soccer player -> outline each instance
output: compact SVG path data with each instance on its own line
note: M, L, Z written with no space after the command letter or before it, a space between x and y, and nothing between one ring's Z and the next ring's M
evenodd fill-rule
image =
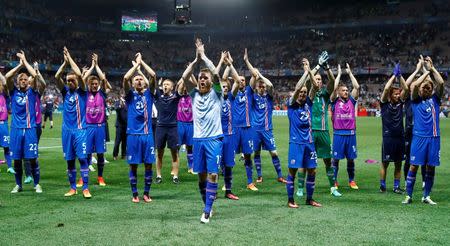
M70 197L77 194L76 179L76 171L75 160L77 157L80 164L80 172L83 183L82 187L83 197L89 200L92 196L88 188L89 172L87 157L86 140L86 108L87 96L86 85L82 77L81 71L71 56L67 48L64 46L64 62L58 70L55 76L57 83L57 87L61 92L63 96L63 114L62 137L62 145L65 159L67 162L67 173L70 186L70 190L63 196ZM63 73L68 65L70 66L72 71L66 74L65 81L62 79Z
M313 104L313 100L318 89L318 85L314 83L308 95L307 87L305 86L306 80L306 76L297 83L294 93L288 102L289 134L289 143L288 164L289 172L287 178L286 187L288 198L288 208L298 208L299 206L295 203L294 196L294 186L295 176L299 168L305 168L307 173L306 186L307 195L306 198L306 205L317 207L323 206L312 198L315 187L315 178L317 162L317 156L313 140L311 125L311 109ZM311 78L315 77L314 76L305 59L302 61L304 70L309 72Z
M404 175L405 185L406 187L406 183L408 174L410 167L410 161L411 145L413 134L413 124L414 126L413 118L412 101L410 96L408 95L405 100L404 106L405 110L405 161L403 169ZM413 81L420 77L421 72L425 72L423 66L424 60L422 55L421 55L416 66L415 71L406 79L406 85L411 93L411 85ZM426 165L422 165L421 168L422 184L422 188L424 188L425 183Z
M107 120L106 115L106 99L111 87L108 82L105 75L100 68L98 64L98 55L94 53L92 56L92 62L91 66L83 76L83 80L88 86L86 109L86 142L87 154L88 163L92 158L94 151L97 155L97 168L98 174L97 181L100 186L106 186L103 176L104 167L105 161L104 154L106 151L106 133L105 124ZM78 186L82 186L82 179L78 182ZM97 75L91 75L95 68Z
M218 74L221 64L216 67L206 56L204 46L200 39L196 40L196 58L187 68L184 72L182 77L183 83L187 90L191 92L193 114L194 132L193 153L194 157L194 172L198 172L200 194L205 205L201 219L201 223L209 223L212 212L212 208L217 192L217 185L218 171L222 156L222 139L223 135L221 123L222 95L222 90ZM200 71L198 78L198 85L194 88L193 84L189 81L194 67L199 61L203 61L207 67ZM228 57L225 62L229 64Z
M353 189L359 189L354 179L355 177L355 164L354 160L357 156L356 135L356 120L355 107L359 94L359 85L356 79L352 73L349 65L347 62L345 71L349 76L353 87L350 96L347 86L343 84L340 84L340 80L342 72L339 64L338 67L338 74L335 80L334 90L330 97L331 102L333 130L333 145L332 149L333 153L333 161L335 184L336 188L338 187L337 176L338 178L339 160L347 158L347 170L349 178L349 186Z
M127 133L127 161L130 167L129 176L132 194L132 202L139 203L137 184L137 169L139 164L143 163L145 168L144 175L144 193L143 198L144 202L148 203L152 201L150 194L153 172L152 165L155 161L155 151L151 126L151 120L152 108L154 97L152 93L156 79L156 75L152 69L146 69L150 75L150 83L140 70L140 66L145 66L141 54L137 52L136 58L132 68L124 75L123 86L126 96L125 100L128 108Z
M36 61L35 63L34 61L33 68L36 72L36 78L34 78L39 80L39 86L37 91L36 94L35 109L36 113L36 131L37 141L39 145L39 143L42 132L41 123L42 123L41 100L41 96L44 92L45 91L46 83L42 75L39 70L39 65ZM31 164L29 160L25 159L24 161L25 173L26 177L24 181L25 184L29 184L33 181L31 168ZM31 85L33 78L29 78L29 84L31 87ZM39 165L38 157L36 160L38 164Z
M177 115L178 127L178 147L182 146L183 144L186 145L187 159L188 172L193 174L193 156L192 152L193 138L193 126L192 103L192 98L188 95L187 91L183 91L180 99L178 105ZM184 87L180 88L183 84L181 79L178 85L179 89L187 90ZM197 84L193 75L191 77L191 82L194 78L194 84Z
M386 192L386 173L389 162L393 161L395 166L394 175L394 181L393 192L399 194L403 194L403 190L400 188L401 170L402 162L404 158L405 143L403 121L403 106L405 97L409 96L409 91L405 81L402 77L399 64L396 64L393 74L386 84L380 99L381 104L382 128L383 135L382 148L382 161L380 171L380 192ZM392 86L395 79L399 80L402 90L398 87Z
M35 107L37 90L39 86L39 80L36 80L37 73L30 64L26 61L25 53L22 51L16 54L20 60L19 65L5 75L8 89L11 93L11 101L12 115L10 140L11 152L11 156L14 161L14 165L16 185L10 193L17 193L22 191L22 159L29 160L34 183L34 188L37 193L42 193L42 188L39 184L40 178L40 170L37 162L38 152L38 142L36 134L36 114ZM18 71L23 65L32 77L30 85L28 75L24 73L20 73L17 78L17 84L15 87L13 78Z
M44 121L42 125L42 128L45 128L45 125L48 118L50 122L50 128L53 128L53 116L52 118L53 110L55 105L54 104L53 96L51 95L44 97L45 101L44 112Z
M258 189L253 182L253 170L251 156L253 152L253 134L251 126L252 121L251 117L252 117L251 111L253 102L252 97L252 90L250 86L246 86L246 81L244 76L239 76L235 69L231 69L231 74L234 81L231 91L232 103L232 118L235 137L233 139L236 153L244 153L244 162L247 178L247 189L254 191L258 191Z
M254 160L258 177L256 181L258 184L263 182L261 163L261 149L268 150L271 156L273 165L277 174L277 181L281 183L286 183L286 180L283 178L280 161L277 154L275 140L272 130L273 96L274 87L270 80L261 75L260 71L253 67L249 60L247 50L245 48L244 60L252 75L252 79L250 81L250 99L252 100L251 116L251 125L253 129Z
M331 166L331 160L332 156L331 151L331 143L328 124L328 109L330 102L330 96L333 92L334 88L335 78L327 62L328 60L328 54L325 50L319 57L319 64L312 70L315 77L310 78L306 71L303 76L305 76L309 79L314 79L315 83L319 86L319 91L315 94L312 110L312 129L313 139L318 158L322 158L325 165L326 174L329 182L331 195L338 197L342 196L338 191L335 185L334 172ZM302 197L303 193L305 177L305 173L303 169L300 169L298 173L298 185L297 196ZM321 74L316 72L321 68L325 70L329 81L326 87L323 86ZM305 60L309 64L309 61ZM308 80L306 82L308 85Z
M174 184L179 184L179 179L178 175L179 171L178 148L177 112L179 101L180 101L182 92L179 87L175 89L175 83L169 79L165 79L162 83L162 89L157 88L155 91L155 105L158 111L157 123L155 136L156 140L157 156L157 175L155 183L160 184L162 181L162 175L161 171L164 152L166 145L170 150L172 158L172 168L171 175L173 175L172 180Z
M232 126L232 108L233 100L230 94L231 84L228 77L231 67L227 66L224 72L220 83L221 83L223 94L222 110L221 117L222 131L224 135L222 142L223 142L221 166L224 179L224 186L221 190L225 190L225 198L232 200L239 200L239 197L235 195L232 191L232 183L233 175L232 170L235 165L235 148L233 139L235 135L234 134L234 130ZM222 52L221 59L224 60L228 53Z
M12 166L9 146L10 138L9 134L8 121L8 102L10 101L8 88L6 84L6 79L0 71L0 146L3 147L5 159L8 167L7 172L13 174L17 174Z
M413 136L411 147L411 165L408 173L406 189L407 195L403 202L404 204L408 204L412 203L412 195L416 176L419 166L426 165L425 184L423 192L422 202L432 205L437 204L431 200L430 195L434 182L435 167L440 165L440 139L439 116L439 111L444 90L444 81L442 77L433 65L432 61L430 57L425 57L423 64L425 71L418 79L411 84L411 94L413 114L414 119Z

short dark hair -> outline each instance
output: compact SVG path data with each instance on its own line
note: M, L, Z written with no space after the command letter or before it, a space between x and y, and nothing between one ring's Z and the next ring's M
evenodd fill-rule
M94 80L96 80L100 82L100 78L96 75L90 75L87 79L88 83L89 83Z
M201 68L200 71L201 72L210 73L211 77L213 75L212 71L210 69L203 67L205 68Z

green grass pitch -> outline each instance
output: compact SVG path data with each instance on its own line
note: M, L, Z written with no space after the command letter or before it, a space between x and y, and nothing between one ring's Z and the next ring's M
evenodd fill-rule
M305 200L295 199L301 205L299 209L288 209L285 186L274 181L276 176L268 153L262 153L264 183L258 186L261 191L255 192L245 190L246 179L243 163L238 161L234 171L234 191L241 199L237 201L223 199L224 192L220 190L214 208L215 213L208 225L201 224L199 220L202 212L202 205L198 189L196 176L187 174L185 152L181 156L181 184L175 185L170 182L170 162L167 150L164 164L163 183L159 185L153 184L151 192L154 200L151 204L132 204L128 176L128 167L123 160L112 161L112 145L108 145L107 159L111 161L105 168L106 188L95 185L96 172L91 173L90 189L93 196L92 200L85 200L80 193L74 197L67 198L62 195L69 189L61 147L61 118L56 116L54 129L44 129L40 145L41 184L45 193L35 194L31 185L24 185L24 191L18 194L9 194L14 185L14 176L6 173L6 165L1 165L0 182L0 245L72 245L76 244L91 245L147 245L152 244L175 245L300 245L304 244L337 245L360 245L425 244L448 245L449 199L450 174L448 145L450 141L450 120L441 119L441 149L442 165L438 167L432 197L439 205L431 206L421 203L420 174L416 183L413 205L407 206L401 204L404 195L378 193L379 175L379 166L365 164L364 159L380 159L381 123L380 118L361 118L357 119L359 156L356 162L356 177L360 190L355 192L347 186L345 165L341 164L340 181L343 198L330 197L323 162L319 160L315 199L323 204L323 208L315 208L303 205ZM274 117L274 130L284 174L287 169L288 135L288 121L286 117ZM388 189L393 186L393 168L389 167L387 183ZM143 191L143 168L139 168L138 184L139 190ZM115 115L110 118L110 126L114 126ZM114 127L110 127L111 135L114 138Z
M134 23L127 23L122 25L122 31L133 31L133 32L137 31L152 32L156 32L157 30L157 22L152 22L148 28L147 28L145 24L140 24L139 27L141 28L137 28Z

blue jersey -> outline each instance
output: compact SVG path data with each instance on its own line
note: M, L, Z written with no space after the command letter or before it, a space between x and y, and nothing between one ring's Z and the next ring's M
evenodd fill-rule
M232 96L225 96L222 105L221 121L222 125L222 130L224 135L230 135L234 133L232 125Z
M254 92L251 113L251 117L252 121L251 124L257 131L270 130L272 129L272 120L273 104L273 100L272 96L268 94L261 96Z
M301 105L296 102L290 103L291 99L289 100L288 105L289 130L289 143L295 143L300 144L311 143L313 142L311 124L311 117L312 101L307 97L305 104Z
M398 102L400 103L393 104L389 102L384 102L386 103L381 102L381 110L382 122L383 136L390 137L399 137L404 136L403 117L403 102Z
M86 128L86 121L85 119L86 113L87 91L80 88L73 90L71 90L65 85L62 91L63 99L63 129L82 129Z
M24 93L16 88L13 89L11 97L12 117L11 128L32 128L36 127L36 112L35 108L36 98L36 92L30 86Z
M419 97L415 100L412 101L412 105L414 121L413 131L413 135L423 137L436 137L440 136L439 119L439 112L441 101L439 97L435 93L431 98L425 99Z
M125 98L128 110L127 129L127 134L152 134L152 120L151 120L153 101L153 94L147 89L143 94L139 94L137 91L133 90L129 91Z
M169 96L164 95L163 91L159 89L156 89L155 94L155 105L157 109L158 113L157 122L157 126L165 126L170 127L177 126L177 116L178 104L181 98L177 91L171 92Z
M252 107L252 89L248 86L247 85L244 91L240 91L240 90L237 92L236 96L230 95L233 99L232 109L233 127L250 127L251 125L251 116L250 111Z

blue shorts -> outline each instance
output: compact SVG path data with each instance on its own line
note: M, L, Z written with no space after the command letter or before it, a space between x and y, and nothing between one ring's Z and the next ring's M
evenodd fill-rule
M131 135L127 135L127 164L140 164L142 163L147 164L151 164L155 163L155 149L152 134L133 135L129 134Z
M193 144L193 123L191 122L178 122L178 145L180 146L184 144L188 146L192 146Z
M73 160L77 158L82 159L87 158L86 141L86 129L64 129L63 127L62 134L62 143L64 155L65 160Z
M199 173L218 173L222 157L222 146L223 148L222 138L212 138L208 139L193 139L193 171Z
M394 162L403 161L405 158L405 140L403 136L393 137L383 136L382 141L382 161L385 162Z
M333 137L333 158L338 160L347 158L348 159L356 159L357 157L356 136L357 135L340 135L334 134Z
M316 168L317 164L317 152L316 154L314 143L296 144L298 143L289 143L289 149L288 158L289 162L288 164L288 168Z
M98 124L100 125L92 124L88 124L86 130L86 134L87 154L98 153L105 153L106 151L106 131L105 124Z
M0 147L9 147L9 143L10 139L8 128L8 122L6 121L0 121Z
M34 159L38 157L38 143L36 133L36 128L29 128L25 129L21 128L12 128L10 138L11 138L10 149L10 154L13 160L30 159Z
M275 141L272 130L265 130L261 131L257 130L253 130L254 136L253 140L254 148L255 151L259 151L262 147L263 150L272 151L276 150L276 146Z
M235 155L235 148L233 144L234 143L233 138L236 136L233 134L229 135L224 135L223 141L222 157L222 161L225 167L234 167L235 163L235 159L234 161Z
M250 127L235 127L234 129L235 135L234 133L233 143L234 144L236 153L252 154L253 152L253 129Z
M413 136L411 145L410 164L413 165L420 165L440 166L440 137L425 137Z

